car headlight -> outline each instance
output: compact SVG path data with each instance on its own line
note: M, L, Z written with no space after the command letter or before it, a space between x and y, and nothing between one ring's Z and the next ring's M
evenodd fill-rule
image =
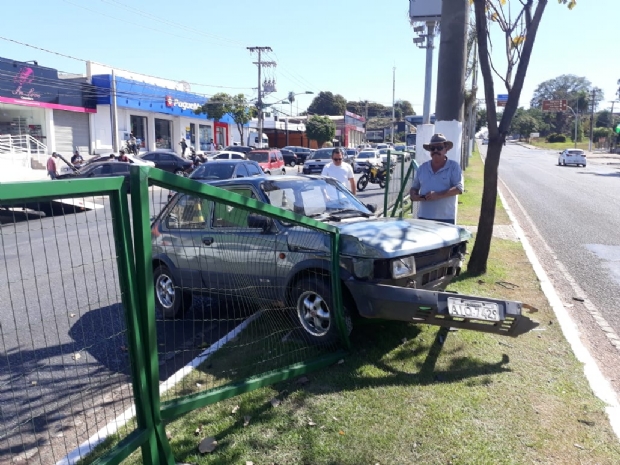
M393 279L397 279L413 275L416 273L415 257L411 256L410 257L406 257L394 259L391 263L391 267L392 275Z

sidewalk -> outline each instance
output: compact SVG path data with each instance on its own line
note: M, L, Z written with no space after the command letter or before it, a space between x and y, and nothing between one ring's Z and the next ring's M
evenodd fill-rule
M0 183L27 181L48 180L50 179L45 170L35 170L18 166L15 166L11 164L0 164Z

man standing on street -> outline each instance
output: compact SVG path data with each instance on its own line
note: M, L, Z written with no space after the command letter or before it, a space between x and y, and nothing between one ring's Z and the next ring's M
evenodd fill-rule
M47 170L49 177L50 175L51 180L55 180L57 177L57 166L56 162L57 156L56 152L53 152L51 156L48 158L47 165Z
M333 148L332 155L332 162L324 166L321 175L331 177L339 181L347 187L348 187L352 194L356 195L356 188L353 170L349 164L343 162L343 154L340 148Z
M430 152L431 160L424 162L416 172L410 192L411 201L419 202L418 218L455 224L456 214L457 196L463 193L464 188L462 172L460 166L456 161L448 159L447 152L453 148L453 143L447 140L443 134L434 134L429 144L423 144L424 149Z
M181 138L179 144L181 147L181 157L184 158L185 158L185 153L188 146L187 142L186 142L185 138Z

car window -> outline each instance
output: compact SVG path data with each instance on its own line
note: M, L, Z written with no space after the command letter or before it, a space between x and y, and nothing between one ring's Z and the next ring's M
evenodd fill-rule
M232 154L232 158L235 159L244 159L244 157L238 154Z
M190 176L193 179L212 180L225 179L229 179L232 177L234 169L234 165L228 162L210 162L201 164Z
M144 154L146 155L142 156L142 159L152 161L156 161L158 158L157 154Z
M223 228L248 229L248 219L249 211L237 207L225 205L220 203L214 203L212 222L213 228ZM248 187L237 187L228 189L231 192L250 198L256 199L254 192Z
M281 189L273 190L266 192L269 199L270 204L274 206L292 211L303 214L304 213L302 205L298 205L296 209L295 200L295 191L291 188L285 188Z
M165 223L168 229L206 229L204 214L208 201L195 197L187 195L181 195L173 208L171 209L166 218Z
M160 154L159 157L160 157L160 161L174 161L175 159L175 157L171 154Z
M255 161L259 163L264 163L268 161L269 160L267 152L249 152L246 157L250 160Z
M129 172L130 164L121 162L112 166L112 173L115 174L125 174Z
M248 163L246 166L247 170L248 170L249 176L253 176L260 175L262 174L262 170L259 167L252 163Z
M239 178L240 177L248 177L249 175L247 170L244 164L238 164L236 172L235 177Z
M89 174L91 176L99 176L103 174L104 174L104 168L107 168L107 172L110 173L109 165L104 165L102 166L98 166L91 170Z
M227 154L220 154L216 156L215 159L228 159L229 157L229 155Z

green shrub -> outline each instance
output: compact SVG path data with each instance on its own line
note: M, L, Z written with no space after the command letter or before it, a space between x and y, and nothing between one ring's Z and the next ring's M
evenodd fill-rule
M566 142L566 136L562 134L558 134L554 133L547 136L546 141L552 143L559 142L563 143Z

